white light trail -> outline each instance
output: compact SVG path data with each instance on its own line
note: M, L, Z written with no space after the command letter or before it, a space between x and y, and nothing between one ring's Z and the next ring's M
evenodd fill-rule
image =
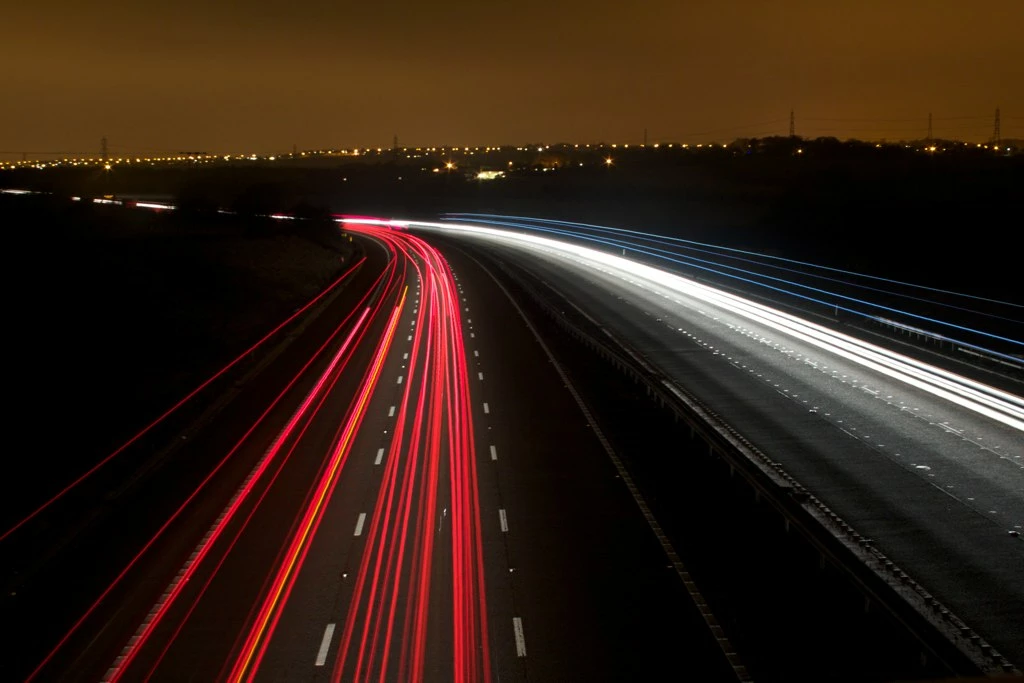
M1024 431L1024 398L1009 393L786 313L654 267L601 251L556 239L480 226L402 221L402 227L469 236L523 250L539 252L574 262L586 268L599 270L669 298L681 295L711 304L858 364L1018 430Z

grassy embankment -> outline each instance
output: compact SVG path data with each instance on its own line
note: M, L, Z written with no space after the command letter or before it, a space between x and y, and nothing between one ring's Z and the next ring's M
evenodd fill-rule
M12 422L18 430L40 429L24 435L33 448L8 455L9 472L24 476L7 478L2 494L29 493L37 476L51 479L49 486L101 457L320 292L352 260L354 249L332 222L283 222L226 216L159 214L143 210L80 204L49 197L1 197L0 211L7 234L7 273L18 273L9 294L8 386L16 406Z

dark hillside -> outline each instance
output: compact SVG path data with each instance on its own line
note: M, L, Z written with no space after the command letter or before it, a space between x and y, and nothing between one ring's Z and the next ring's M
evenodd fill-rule
M196 209L226 208L249 214L279 212L321 216L330 211L427 219L447 211L478 211L566 219L670 234L694 240L757 251L987 296L1021 300L1016 275L1019 249L1014 249L1016 226L1024 222L1024 154L1005 156L954 142L934 154L907 146L767 137L704 149L579 148L554 144L541 153L504 148L489 154L470 152L342 157L215 164L120 167L105 175L96 169L60 168L42 171L27 169L0 175L0 185L51 190L57 195L159 196ZM476 170L502 168L507 176L493 181L475 180Z
M334 222L282 222L213 215L193 216L156 213L113 206L97 206L46 197L0 197L0 211L8 242L6 267L15 277L9 293L7 356L13 370L12 395L17 398L13 425L55 424L59 437L32 442L52 445L53 451L20 458L19 469L29 475L33 463L52 469L93 461L113 448L164 409L266 333L335 278L352 258L352 246L342 239Z

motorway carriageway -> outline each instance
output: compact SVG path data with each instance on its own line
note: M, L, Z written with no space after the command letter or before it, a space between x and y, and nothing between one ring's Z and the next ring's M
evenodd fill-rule
M822 501L961 618L1019 668L1024 664L1024 507L1024 398L760 304L636 262L572 243L519 232L463 224L399 222L419 234L440 234L490 261L507 263L532 283L537 283L615 338L624 340L671 385L694 395Z
M127 490L118 513L75 532L115 544L121 523L133 528L120 551L61 605L66 582L76 580L68 558L88 562L88 541L54 551L53 569L45 563L16 610L4 610L5 630L19 629L26 645L3 665L12 678L34 680L435 680L439 681L647 679L667 670L689 672L695 680L745 680L745 671L725 638L712 636L713 617L695 607L702 603L622 478L596 425L590 423L554 362L489 275L468 259L459 260L460 281L441 253L414 235L357 222L346 224L384 264L378 272L364 265L365 295L317 315L318 336L308 331L290 342L278 359L260 374L281 375L282 389L241 392L235 402L250 401L251 422L220 423L228 409L190 438L194 466L190 486L172 488L152 476L104 483ZM82 509L72 490L101 481L106 461L3 534L7 547ZM57 611L40 616L32 600L47 591ZM48 621L45 640L31 632L38 621Z

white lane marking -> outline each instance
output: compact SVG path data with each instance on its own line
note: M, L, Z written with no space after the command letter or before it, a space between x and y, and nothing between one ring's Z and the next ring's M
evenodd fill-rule
M744 682L752 680L737 655L729 640L721 630L715 617L707 607L706 602L656 520L609 442L592 418L589 410L578 392L546 343L513 297L497 278L481 264L483 269L503 292L542 348L589 423L593 428L597 437L647 520L649 525L661 543L662 547L684 585L694 603L699 606L706 624L715 636L719 646L729 662L738 680ZM522 628L517 618L513 618L517 637L517 654L525 657L525 639L519 649L519 638Z
M409 355L407 351L405 354L404 352L403 359L406 360L407 360Z
M475 357L479 357L479 352L478 350L474 350L474 355Z
M335 628L335 623L327 623L323 637L315 662L315 666L325 666L330 644Z
M484 402L483 405L483 409L485 414L489 414L489 406L487 402Z
M358 517L357 522L354 533L355 537L361 536L366 517L366 513L360 513Z
M478 376L479 380L483 380L484 378L483 374L482 372L478 372Z
M382 461L384 455L385 449L382 447L378 449L378 451L374 463L376 465L380 465Z
M407 339L408 341L412 341L412 335L409 335Z
M496 462L497 458L496 447L493 445L490 446L490 450L491 460Z
M394 416L396 407L393 405L389 407L388 417L392 417Z
M522 620L520 617L513 617L513 624L516 646L516 652L518 657L526 657L526 652L525 639L523 631Z
M475 338L475 333L471 332L470 331L470 336L471 338Z
M397 384L402 384L403 378L404 377L400 375L397 380Z
M499 515L501 530L503 532L508 532L508 528L507 515L505 509L499 509Z

